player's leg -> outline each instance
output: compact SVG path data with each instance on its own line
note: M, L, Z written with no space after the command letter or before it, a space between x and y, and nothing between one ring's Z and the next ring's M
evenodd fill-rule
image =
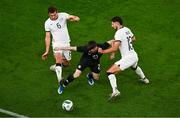
M117 72L120 72L132 66L136 61L137 60L132 60L132 56L126 56L128 57L124 57L119 60L120 61L114 62L116 63L112 66L111 67L107 72L108 76L112 89L113 92L112 93L110 99L119 95L120 95L120 93L118 89L117 88L117 83L115 75Z
M63 86L65 87L75 79L79 77L81 75L82 71L78 69L76 69L76 70L72 75L71 73L68 77L64 82Z
M111 88L112 86L112 91L113 91L110 95L109 99L107 100L111 100L112 98L120 95L120 92L117 88L117 83L115 74L121 71L121 70L118 65L115 64L113 65L108 69L107 74L110 82Z
M140 67L139 67L137 63L135 63L132 67L131 65L131 69L134 70L137 75L142 79L139 80L146 84L150 83L149 82L149 80L145 77L144 73Z
M96 65L92 64L94 65L89 65L89 67L91 71L91 72L88 73L87 76L88 81L89 85L94 85L94 80L99 80L100 66L100 64L94 64Z
M74 73L69 75L66 80L64 80L60 81L60 85L58 89L58 93L61 94L62 94L63 90L64 92L64 87L65 87L74 80L74 79L79 77L84 69L86 68L86 64L85 66L84 64L80 62L80 63L77 68L75 72Z
M62 61L62 67L66 67L70 66L70 61L66 60L68 59L63 58ZM50 70L55 72L55 70L56 64L50 66Z
M87 77L89 86L90 85L94 85L94 79L95 79L92 72L90 72L86 75Z
M61 58L62 56L61 62L63 67L67 67L70 66L71 55L71 51L58 51L60 50L57 51L56 52L54 48L54 53L56 53L60 52L61 54ZM56 64L52 65L51 64L50 69L51 71L55 71Z
M55 70L57 77L59 83L62 79L62 57L61 53L55 53L54 55L56 62Z
M64 86L65 88L69 83L73 82L74 79L78 78L81 74L82 73L81 70L76 69L76 71L72 74L69 75L66 80L64 80L60 81L60 85L58 89L58 93L61 94L62 94L64 90Z
M118 65L115 64L113 65L107 70L107 74L110 82L110 84L112 88L112 92L111 97L113 97L119 95L120 95L120 93L118 89L117 88L117 82L115 74L121 71L121 70Z
M100 69L100 64L96 64L98 65L93 66L93 68L91 68L92 73L94 81L95 80L99 80L101 68Z
M62 51L63 59L63 63L62 63L64 67L68 67L70 65L71 55L71 51Z
M99 80L100 74L98 73L93 72L89 72L87 75L89 85L94 85L94 80Z

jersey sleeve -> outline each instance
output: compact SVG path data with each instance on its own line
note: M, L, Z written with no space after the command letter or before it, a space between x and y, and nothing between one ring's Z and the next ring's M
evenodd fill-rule
M122 41L123 38L120 31L119 33L118 30L115 34L114 38L116 39L114 40Z
M46 21L44 27L45 27L45 31L48 32L50 31L49 25Z
M64 18L67 19L69 18L69 14L64 12L59 14L63 15Z
M130 36L133 37L134 35L130 29Z
M77 46L77 52L85 52L86 51L86 47L84 46Z
M104 50L109 48L110 44L106 42L104 43L99 45L99 47L100 47Z

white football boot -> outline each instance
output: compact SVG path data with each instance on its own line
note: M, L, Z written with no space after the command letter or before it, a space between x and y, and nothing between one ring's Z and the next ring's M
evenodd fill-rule
M56 64L50 66L50 70L55 72L55 70Z
M116 92L111 93L109 99L107 100L111 100L111 99L116 97L119 96L120 96L120 92L117 88L115 91Z
M139 79L139 81L143 82L145 84L149 84L150 83L148 79L146 78L142 78L144 79Z

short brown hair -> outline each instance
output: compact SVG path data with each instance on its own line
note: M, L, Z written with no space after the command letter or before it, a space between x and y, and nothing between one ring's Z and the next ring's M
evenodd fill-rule
M117 16L114 17L110 20L113 22L118 22L122 25L123 25L123 21L121 17Z
M97 46L97 43L93 40L92 40L88 42L87 49L89 51Z
M48 9L48 13L52 13L57 12L57 8L53 6L50 6Z

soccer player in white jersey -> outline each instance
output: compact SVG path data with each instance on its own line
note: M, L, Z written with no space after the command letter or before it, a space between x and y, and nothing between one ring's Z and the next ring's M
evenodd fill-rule
M58 48L63 47L70 46L70 38L67 27L67 20L74 21L78 21L81 19L77 16L71 15L67 13L58 13L57 9L54 7L49 7L48 9L48 13L49 17L45 22L45 32L46 30L45 39L45 51L42 56L42 58L44 61L47 57L49 53L51 38L51 34L52 36L52 44L54 56L56 63L55 67L54 67L58 80L58 82L60 82L62 78L62 65L67 66L69 65L69 61L71 60L71 52L69 51L63 51L58 50Z
M137 75L141 78L140 80L146 84L150 83L149 82L149 81L145 76L142 70L138 65L138 56L133 47L132 42L135 41L135 37L134 35L129 28L123 26L123 22L121 18L122 17L115 16L117 17L113 17L111 21L112 21L112 27L116 30L117 30L114 37L114 43L112 47L108 49L105 50L99 49L99 52L104 54L107 53L113 53L119 49L121 54L121 59L113 64L107 71L107 73L112 89L112 93L110 97L110 99L119 95L121 94L117 88L116 78L115 74L118 72L120 72L130 67L134 70Z

